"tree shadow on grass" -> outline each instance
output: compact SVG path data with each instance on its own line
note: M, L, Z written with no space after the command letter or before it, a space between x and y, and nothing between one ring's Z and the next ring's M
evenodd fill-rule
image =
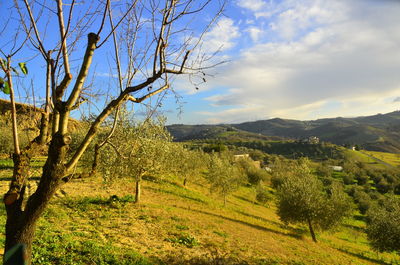
M216 217L219 218L233 222L251 227L259 230L273 233L285 236L292 237L298 239L302 238L302 235L301 235L294 233L285 233L278 231L262 226L250 223L244 221L221 215L222 214L217 214L201 210L183 207L177 206L174 207L179 208L186 210L203 214Z
M12 172L11 175L8 177L0 177L0 181L11 181L12 177ZM32 180L36 181L40 180L40 177L36 176L38 177L29 177L30 182Z
M0 164L0 170L13 170L13 165L6 165Z
M241 260L237 258L229 256L217 256L205 255L197 257L181 257L178 255L174 254L157 261L156 264L161 265L183 265L181 264L190 265L246 265L251 264L244 260Z
M244 216L253 218L254 219L269 223L274 225L281 226L282 226L282 223L276 222L262 217L250 214L240 210L232 210L235 211L237 213L238 213Z
M256 202L242 196L236 195L234 195L232 196L243 201L253 204L261 206L264 206Z
M175 195L175 196L190 200L198 202L203 204L207 204L209 203L200 198L192 197L188 195L182 194L175 192L162 189L150 187L145 187L145 189L148 189L156 192L160 192L168 194Z
M233 210L236 212L242 215L253 218L257 220L258 220L275 225L288 230L292 231L292 234L297 234L297 238L301 238L304 233L304 230L302 229L291 227L282 223L273 221L259 216L254 215L238 210Z
M364 260L378 264L390 265L392 263L388 263L382 260L372 258L364 256L363 254L359 253L354 253L346 249L337 248L337 246L335 249L348 255L356 257Z
M359 232L365 232L365 228L349 224L343 224L343 226L350 229L355 230Z

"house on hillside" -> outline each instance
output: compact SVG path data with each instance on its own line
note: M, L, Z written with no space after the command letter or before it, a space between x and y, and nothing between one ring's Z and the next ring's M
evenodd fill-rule
M343 167L341 166L328 166L334 171L339 172L343 171Z
M250 161L254 166L254 167L259 168L261 168L261 161L255 161L251 158L249 154L237 154L239 155L234 155L234 160L237 161L242 159Z
M266 166L265 165L264 170L268 172L272 172L272 169L270 167Z
M314 136L311 136L309 137L304 139L300 142L311 144L317 144L321 141L320 140L318 137Z
M249 159L250 158L249 154L237 154L239 155L234 155L235 162L236 161L240 159Z

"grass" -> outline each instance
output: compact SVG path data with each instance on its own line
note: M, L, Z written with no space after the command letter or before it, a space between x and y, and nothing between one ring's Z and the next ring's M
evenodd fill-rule
M391 153L374 151L363 151L366 153L372 156L389 164L396 167L400 166L400 154Z
M362 162L367 168L376 169L386 169L389 167L383 163L381 163L373 158L374 156L371 157L366 154L372 155L369 153L372 151L361 151L345 150L345 155L352 160ZM385 161L383 160L383 162L387 162Z
M396 264L399 260L398 256L391 254L377 254L370 249L364 232L365 222L357 216L350 219L336 231L329 233L318 233L319 244L313 243L305 226L285 226L277 217L274 202L270 202L264 205L255 204L255 194L253 189L243 186L234 194L228 197L227 207L223 207L223 202L221 198L210 193L205 183L189 183L189 187L183 187L179 178L171 177L162 181L143 181L142 204L136 205L133 198L134 184L133 179L118 180L106 185L98 178L72 180L63 187L67 194L67 198L55 198L39 222L34 247L34 264L270 264ZM1 205L0 229L4 229L5 218L4 207ZM4 192L9 184L5 181L1 181L0 189ZM0 236L0 243L4 244L4 236Z

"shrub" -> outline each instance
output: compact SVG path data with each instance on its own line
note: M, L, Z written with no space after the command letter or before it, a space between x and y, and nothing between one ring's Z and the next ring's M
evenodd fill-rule
M269 202L273 199L273 196L270 191L269 191L264 187L262 185L258 185L256 189L256 199L259 203L264 204L268 203Z
M175 234L174 237L170 238L167 238L166 241L178 244L183 245L189 248L192 248L199 245L199 241L194 237L186 233L182 233L178 234Z
M210 158L210 162L208 167L208 171L206 176L211 185L210 190L212 192L216 192L223 196L224 200L224 205L226 205L226 200L228 195L232 192L236 190L244 181L243 175L241 170L235 165L230 152L225 154L212 154Z
M375 206L368 210L367 215L367 227L366 232L371 245L374 249L383 252L388 252L395 251L400 254L400 199L392 197L386 200L380 205Z
M363 191L359 190L355 190L353 196L359 210L361 214L366 214L366 213L371 206L371 199L370 195L369 195Z

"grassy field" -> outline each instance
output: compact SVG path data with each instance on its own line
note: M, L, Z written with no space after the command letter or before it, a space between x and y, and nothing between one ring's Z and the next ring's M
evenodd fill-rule
M397 154L378 152L368 151L364 150L360 151L347 150L349 149L345 150L344 149L345 154L347 157L356 161L362 162L366 167L366 168L381 169L385 169L393 167L395 165L391 163L388 160L380 159L384 156L382 155L378 157L374 155L374 153L385 154L386 154L386 157L393 157L398 156ZM400 163L400 161L397 162Z
M221 198L210 194L205 183L189 183L188 187L182 187L180 178L169 178L161 181L147 180L143 181L143 198L141 206L133 203L134 184L132 179L122 179L106 184L99 178L73 180L63 186L63 193L57 194L38 226L34 250L33 264L400 264L400 257L393 254L378 254L370 249L364 231L365 224L362 217L356 214L335 232L318 234L319 243L313 243L306 228L301 226L287 226L281 223L275 212L274 202L266 206L255 204L255 193L251 188L243 187L228 198L228 205L224 208ZM5 193L8 184L6 180L11 174L11 168L3 168L0 172L0 190ZM4 207L1 205L0 229L4 229L5 217ZM0 243L4 245L4 230L1 231Z
M389 153L385 152L369 151L363 151L366 153L372 156L389 164L396 167L400 166L400 154Z

